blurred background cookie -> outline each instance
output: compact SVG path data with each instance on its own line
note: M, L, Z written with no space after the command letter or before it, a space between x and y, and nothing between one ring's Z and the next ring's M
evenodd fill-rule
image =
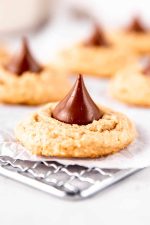
M150 58L142 62L140 62L140 60L135 64L129 66L125 69L118 72L116 76L111 80L110 87L110 92L113 97L125 103L138 106L143 106L150 107Z
M125 46L130 49L133 50L134 53L141 55L150 54L150 27L147 27L139 16L135 16L137 17L133 17L130 23L125 27L121 29L119 30L121 31L114 31L111 36L114 42L119 45L121 46Z
M72 46L72 47L61 52L56 59L55 63L64 70L68 71L73 74L80 73L84 73L85 75L89 75L99 77L111 77L119 70L124 67L129 63L134 62L135 58L133 52L123 46L119 46L114 42L113 42L111 38L99 25L94 23L93 30L90 36L83 41L77 45Z
M57 70L53 66L49 66L43 65L38 63L32 55L30 51L28 43L26 37L22 41L21 51L16 55L12 56L10 60L6 63L0 67L0 102L4 103L17 104L22 104L35 105L58 100L63 97L70 88L70 84L65 74L64 74Z

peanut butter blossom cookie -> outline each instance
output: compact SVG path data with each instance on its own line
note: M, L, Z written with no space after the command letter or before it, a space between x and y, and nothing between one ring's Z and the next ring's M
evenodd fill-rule
M44 66L39 64L34 58L31 53L26 39L24 38L22 41L22 46L21 50L18 54L14 56L5 64L0 66L0 102L14 104L26 104L33 105L40 104L52 101L56 101L63 97L70 88L70 84L67 79L66 76L59 72L54 68L50 66ZM60 90L56 92L56 88Z
M111 37L114 43L119 44L117 45L123 46L127 48L129 48L136 54L142 55L150 53L150 31L142 22L139 17L135 17L128 26L123 29L119 31L113 32L112 36Z
M150 60L148 60L145 64L145 65L138 63L134 65L130 66L129 66L125 69L120 71L112 80L110 84L110 92L113 97L125 103L138 106L145 106L150 107Z
M129 49L128 50L123 48L123 46L118 48L118 45L114 44L110 39L98 25L94 25L94 30L90 38L82 43L72 47L72 48L62 51L58 56L57 61L56 61L61 68L69 71L72 73L83 73L87 75L91 75L99 77L110 77L114 75L120 68L124 67L127 63L131 62L134 58Z
M126 147L135 139L136 133L135 129L131 121L124 115L101 106L96 105L91 98L84 84L82 76L80 74L77 80L73 87L65 98L61 101L57 103L50 103L43 107L38 111L36 112L26 120L20 123L17 127L15 131L16 136L20 143L22 143L33 154L46 156L84 158L94 158L114 153Z

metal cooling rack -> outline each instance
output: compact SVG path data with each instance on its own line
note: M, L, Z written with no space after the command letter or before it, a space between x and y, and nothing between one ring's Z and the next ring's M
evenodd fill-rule
M61 164L54 161L48 162L36 162L19 160L15 160L9 157L4 156L0 156L0 174L4 175L8 177L16 180L48 193L54 195L58 197L74 199L83 199L91 196L125 177L137 171L137 169L120 170L116 169L101 169L96 167L90 168L85 167L81 166L75 166L71 165L67 166Z

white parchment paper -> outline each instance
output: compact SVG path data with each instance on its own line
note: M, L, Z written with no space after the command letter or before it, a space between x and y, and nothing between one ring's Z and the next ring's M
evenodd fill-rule
M37 107L13 106L7 106L1 105L0 108L0 155L5 155L10 156L16 159L31 160L42 160L54 160L60 162L64 164L77 164L90 167L111 168L125 168L123 169L132 168L139 168L146 167L150 165L150 109L144 108L129 107L113 100L108 94L108 81L102 80L103 79L87 78L86 76L85 81L88 89L95 101L106 106L118 111L125 113L130 119L134 121L138 132L138 136L136 140L127 148L119 152L109 156L97 159L89 159L85 160L81 159L66 159L50 158L38 157L30 154L30 152L17 142L14 135L13 130L17 123L28 115L28 114L37 109Z

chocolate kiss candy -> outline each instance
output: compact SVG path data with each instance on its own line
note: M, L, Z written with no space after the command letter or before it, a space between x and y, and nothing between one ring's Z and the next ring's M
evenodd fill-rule
M23 38L22 41L22 48L20 52L17 56L12 57L12 58L8 64L7 64L5 68L11 72L15 74L20 75L25 72L27 71L36 72L34 73L39 73L42 69L41 65L37 62L36 61L33 57L29 49L28 43L26 38Z
M60 102L58 104L54 109L52 113L52 117L62 122L70 124L86 125L93 122L93 120L99 120L102 116L103 114L93 101L90 96L84 84L83 78L82 75L79 75L75 84L66 97Z
M135 17L127 29L127 31L132 32L133 31L134 32L141 33L145 33L146 31L145 27L143 25L138 17Z
M110 46L110 42L109 44L101 28L96 24L95 23L95 28L94 32L90 38L90 39L83 44L86 46L104 46L106 47Z

